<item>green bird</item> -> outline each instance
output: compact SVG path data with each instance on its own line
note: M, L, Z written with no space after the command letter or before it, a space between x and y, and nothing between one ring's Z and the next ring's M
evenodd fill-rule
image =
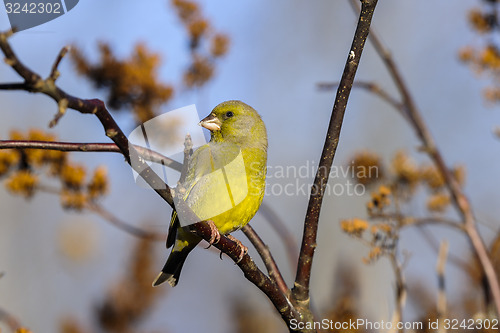
M267 134L265 126L259 114L250 106L240 101L233 100L224 102L216 106L209 115L198 124L210 131L211 139L209 143L200 147L194 152L189 161L185 181L182 185L184 200L201 221L212 221L218 232L226 235L245 226L255 215L261 204L264 196L267 158ZM177 284L184 263L188 255L202 239L183 228L182 217L174 210L172 214L166 245L173 248L162 270L154 281L153 286L168 282L172 287Z

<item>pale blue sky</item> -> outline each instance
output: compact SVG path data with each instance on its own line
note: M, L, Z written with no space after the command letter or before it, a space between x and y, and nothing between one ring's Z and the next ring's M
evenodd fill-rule
M201 1L204 12L219 31L231 36L231 50L218 68L216 78L199 92L180 95L164 111L195 103L202 116L218 103L230 99L241 99L261 112L269 133L269 165L300 165L319 159L333 101L334 92L320 92L315 88L318 82L339 80L352 38L356 20L346 0L240 1ZM466 186L487 239L498 229L498 171L500 143L491 131L500 121L498 109L485 107L481 97L482 82L457 60L457 50L464 45L481 43L467 28L466 13L477 1L409 1L388 0L379 2L373 24L391 50L447 162L465 164L468 172ZM57 198L39 195L29 203L0 189L0 205L3 215L0 231L0 270L7 273L0 281L0 306L9 310L36 332L54 332L62 315L75 315L84 323L89 317L92 307L123 267L132 238L91 215L68 214L61 211ZM167 82L178 82L186 61L185 34L167 1L102 1L82 0L71 12L47 24L21 33L12 38L12 45L26 65L47 76L54 58L64 45L74 42L95 59L96 41L108 41L119 55L128 55L136 42L143 41L149 48L162 54L161 78ZM233 332L227 300L233 297L247 297L257 308L268 309L270 305L257 289L250 285L230 260L220 261L216 253L197 249L188 259L180 284L172 290L145 321L148 328L164 328L170 332ZM331 298L337 263L344 261L357 265L365 277L360 295L368 317L387 320L392 310L392 275L385 260L368 267L360 263L368 249L341 234L338 222L341 218L363 215L366 198L332 197L325 198L312 280L312 291L316 307L320 310ZM419 145L411 130L389 106L363 91L352 91L335 164L345 163L355 149L370 148L389 158L397 149L411 149L418 160L426 159L414 149ZM168 224L170 210L150 191L135 187L130 171L119 156L104 154L74 154L73 158L91 165L106 164L111 172L112 193L105 201L106 206L131 223ZM1 92L0 137L5 138L10 128L24 129L47 126L57 108L50 99L37 95ZM59 227L76 219L89 220L99 233L99 255L82 264L76 264L61 257L58 251L55 236ZM412 253L406 272L409 280L418 279L435 288L435 255L423 246L421 238L404 233L401 247ZM94 117L70 111L55 129L61 139L68 141L107 141ZM274 207L298 238L308 201L304 195L291 196L269 196L265 200ZM362 58L357 79L377 81L392 93L394 88L372 47L368 45ZM84 98L104 97L82 78L75 76L71 63L63 60L59 85L70 93ZM258 214L252 224L269 244L288 282L293 280L282 245ZM468 254L464 240L450 233L451 251L459 255ZM0 66L0 82L16 81L17 77L5 66ZM129 117L116 116L125 131L133 130ZM167 254L163 244L158 244L158 270ZM0 29L8 29L7 16L0 7ZM449 286L456 287L462 280L454 279ZM410 212L419 213L420 206L415 204Z

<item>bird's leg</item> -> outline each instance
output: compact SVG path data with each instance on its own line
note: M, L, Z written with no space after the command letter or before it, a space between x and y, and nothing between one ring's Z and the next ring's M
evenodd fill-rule
M238 259L236 262L236 264L238 264L248 252L248 248L241 243L241 241L240 241L231 235L226 235L226 237L238 244L237 245L240 251L240 254L238 255Z
M208 245L207 249L211 247L211 245L216 244L220 241L220 234L218 230L213 221L209 220L206 221L210 228L210 232L211 234L209 242L209 247Z

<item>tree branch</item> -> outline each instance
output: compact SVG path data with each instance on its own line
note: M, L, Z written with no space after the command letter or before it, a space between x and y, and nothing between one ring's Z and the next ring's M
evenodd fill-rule
M49 77L51 80L56 81L60 74L58 70L59 65L62 60L64 57L69 52L70 48L69 46L66 46L62 48L53 64Z
M463 225L456 221L440 216L416 217L408 217L400 213L371 213L369 218L376 219L392 219L398 221L399 227L415 226L432 225L437 225L446 226L459 231L464 231Z
M259 210L271 226L276 232L276 233L281 239L285 247L287 256L289 261L290 267L292 271L296 270L297 266L297 262L299 250L294 236L288 229L283 221L273 209L273 208L264 202L263 202Z
M447 257L448 251L448 241L443 241L440 246L438 260L436 267L437 274L438 278L438 284L437 309L437 317L440 323L444 323L444 320L447 316L447 303L446 299L445 276L444 277L445 269L445 265ZM441 324L437 332L447 332Z
M361 81L357 81L353 83L353 88L357 88L367 90L367 91L376 95L393 107L401 113L401 115L405 116L404 109L403 105L397 99L393 97L385 90L378 84L374 82ZM318 88L322 90L331 90L338 86L338 83L318 83Z
M440 247L439 243L435 236L424 227L426 226L418 226L417 224L417 229L435 253L439 253ZM470 274L471 268L470 263L463 259L459 256L454 255L452 252L447 255L447 260L451 263L463 270L465 273Z
M401 266L396 257L395 249L387 255L394 272L396 289L395 292L395 308L392 319L392 328L388 331L391 333L397 331L399 332L403 330L397 328L397 323L402 322L402 314L406 301L407 289Z
M42 141L18 140L0 140L0 149L41 149L48 150L69 151L92 152L110 152L121 153L120 149L115 143L76 143L64 142ZM140 157L151 162L160 163L180 172L182 168L182 164L164 155L157 152L138 145L132 145L137 151Z
M21 328L22 328L22 326L18 320L13 316L6 311L0 308L0 321L5 323L13 332Z
M295 282L292 292L293 299L299 306L309 308L309 288L312 263L315 250L319 217L324 193L335 154L338 144L343 119L348 99L354 80L354 79L369 30L372 18L377 2L377 0L362 0L362 7L353 41L339 86L334 104L325 142L317 171L312 188L304 224L304 229Z
M24 83L2 83L4 84L0 84L0 90L28 90L28 86Z
M182 184L184 183L187 175L189 160L191 157L193 153L193 145L192 140L190 134L187 134L185 138L184 147L183 161L182 166L180 171L181 173L179 180L179 183Z
M289 295L290 291L287 286L268 247L249 224L246 224L242 229L243 232L253 245L256 249L264 263L271 279L277 286L281 292L285 295Z
M100 205L96 203L88 203L85 207L90 211L100 216L107 221L121 230L125 232L134 236L146 239L157 241L165 241L167 235L163 233L145 230L134 226L123 221L119 219L115 216L105 209Z

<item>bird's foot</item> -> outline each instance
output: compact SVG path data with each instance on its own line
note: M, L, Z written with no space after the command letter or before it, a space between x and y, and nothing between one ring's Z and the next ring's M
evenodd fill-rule
M207 249L211 247L213 244L217 244L220 240L220 236L221 237L219 232L213 221L209 220L207 221L206 221L210 228L210 233L211 233L209 241L209 245L207 248Z
M238 244L237 245L240 252L238 256L238 261L237 259L236 264L238 264L248 252L248 248L241 243L241 241L230 235L226 235L226 237Z

